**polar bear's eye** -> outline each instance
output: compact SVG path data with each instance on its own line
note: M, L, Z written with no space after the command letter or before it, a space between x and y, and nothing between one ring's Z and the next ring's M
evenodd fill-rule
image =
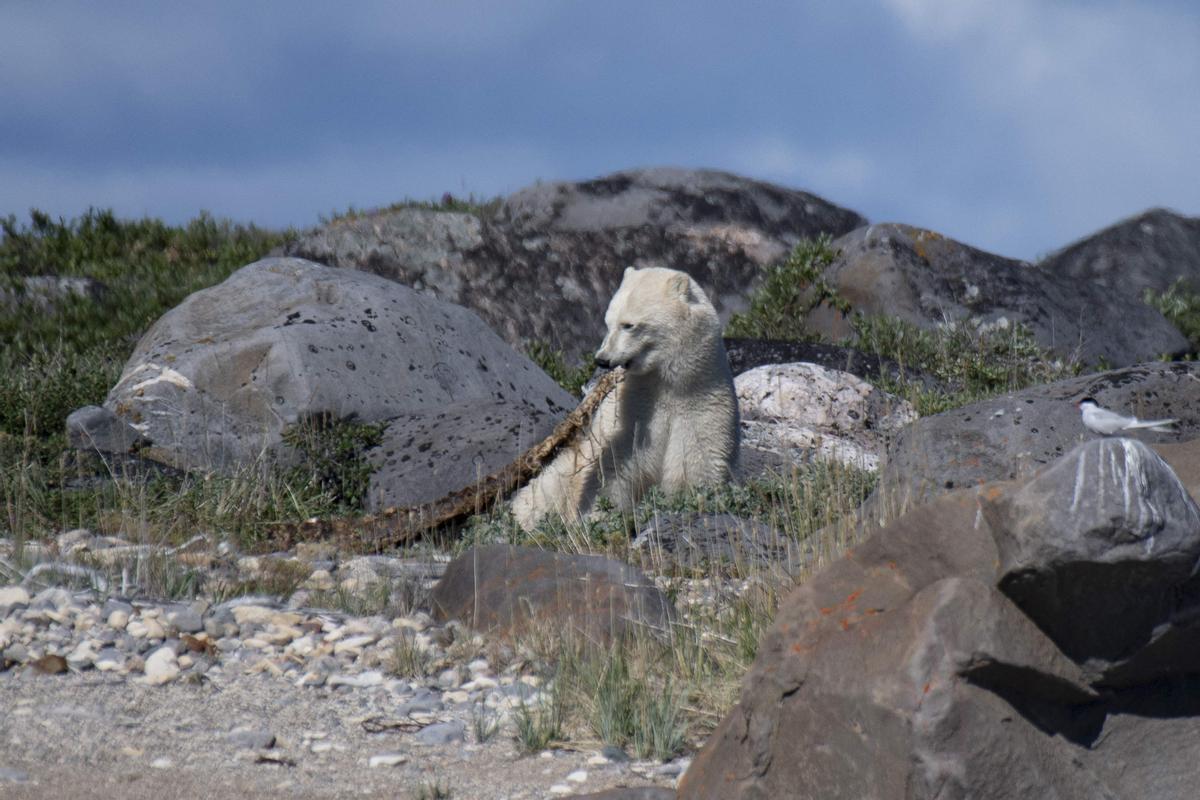
M620 324L621 330L629 331L634 329L635 325L629 322L624 322Z

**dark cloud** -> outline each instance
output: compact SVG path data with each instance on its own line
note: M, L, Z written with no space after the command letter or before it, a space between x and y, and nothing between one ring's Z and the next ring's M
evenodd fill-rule
M1150 204L1200 213L1200 181L1191 143L1200 138L1200 106L1181 102L1200 81L1200 13L1186 4L998 4L959 0L852 0L846 4L765 2L740 4L674 3L448 2L437 3L299 4L8 4L0 19L0 213L20 213L33 204L64 215L95 205L183 220L201 208L267 224L312 224L320 213L451 191L491 195L541 179L578 178L628 166L660 163L728 168L811 190L873 218L917 223L1010 255L1031 256Z

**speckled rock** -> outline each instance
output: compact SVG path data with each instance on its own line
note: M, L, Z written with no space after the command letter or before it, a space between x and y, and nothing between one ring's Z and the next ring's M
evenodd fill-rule
M330 416L377 423L411 412L436 411L454 402L485 401L535 407L543 413L563 413L575 403L548 376L504 343L470 312L369 273L334 269L296 258L268 258L240 269L221 284L195 293L156 322L142 338L104 405L151 440L138 455L182 467L219 467L251 462L265 450L278 449L285 426Z

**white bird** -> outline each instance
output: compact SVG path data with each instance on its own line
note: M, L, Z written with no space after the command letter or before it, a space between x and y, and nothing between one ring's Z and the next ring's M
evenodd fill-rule
M1142 421L1133 416L1126 416L1100 407L1092 397L1086 397L1077 402L1077 406L1081 411L1083 425L1092 432L1107 436L1124 431L1138 429L1146 429L1163 433L1171 432L1170 426L1176 423L1176 419L1167 419Z

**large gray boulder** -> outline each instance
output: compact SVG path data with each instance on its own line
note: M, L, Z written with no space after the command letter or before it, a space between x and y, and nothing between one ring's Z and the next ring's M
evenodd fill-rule
M518 455L547 436L561 417L562 406L537 405L515 397L500 402L488 397L445 405L438 409L414 411L390 420L379 446L366 452L367 461L372 467L367 508L374 511L390 507L406 507L432 502L460 489L474 484L513 461Z
M286 253L337 266L376 272L474 310L511 345L539 339L566 351L570 357L594 350L604 334L603 313L627 266L663 265L688 272L708 291L723 320L744 308L764 266L781 260L801 239L824 233L839 235L865 223L861 216L808 194L718 171L657 168L623 171L590 181L539 184L513 194L495 209L477 215L407 208L339 220L301 236L287 246Z
M1200 671L1200 619L1193 618L1200 607L1200 510L1167 463L1146 445L1128 438L1111 438L1084 443L1013 491L1003 492L982 504L999 550L999 586L1065 653L1085 668L1092 683L1144 683L1167 674Z
M194 293L156 322L140 340L104 407L142 434L139 455L183 468L226 468L250 463L279 447L283 429L311 418L328 417L374 422L443 411L455 404L471 403L482 412L491 404L507 407L506 417L527 416L546 432L575 402L529 360L513 351L471 312L370 273L335 269L295 258L269 258L244 267L217 286ZM93 413L74 418L99 420L110 433L117 425L112 417ZM87 431L72 431L73 440L88 441Z
M1039 344L1065 358L1077 357L1086 365L1122 366L1189 352L1190 343L1164 316L1137 298L1126 297L1039 265L1012 260L973 248L930 231L896 223L862 227L834 241L838 256L826 269L826 278L857 314L892 316L929 329L950 320L971 319L986 324L1020 323L1028 327ZM836 310L821 305L806 317L810 328L835 341L851 334L849 319Z
M1200 436L1200 364L1192 362L1146 364L1072 378L1015 392L920 419L901 430L888 450L871 512L886 517L892 511L955 488L976 486L984 482L1017 478L1059 458L1077 443L1098 437L1083 427L1075 402L1090 395L1103 406L1147 419L1174 418L1179 420L1172 433L1137 431L1130 435L1150 443L1186 441Z
M1132 302L1142 299L1145 290L1163 291L1182 278L1196 290L1200 290L1200 218L1183 216L1165 209L1151 209L1093 234L1053 254L1040 264L1045 270L1084 285L1091 285Z
M950 493L894 521L786 597L745 681L740 701L720 725L680 782L681 799L819 798L1189 798L1195 796L1195 765L1200 757L1200 664L1195 643L1200 632L1200 528L1197 509L1168 468L1140 442L1113 440L1084 443L1061 462L1026 481Z

